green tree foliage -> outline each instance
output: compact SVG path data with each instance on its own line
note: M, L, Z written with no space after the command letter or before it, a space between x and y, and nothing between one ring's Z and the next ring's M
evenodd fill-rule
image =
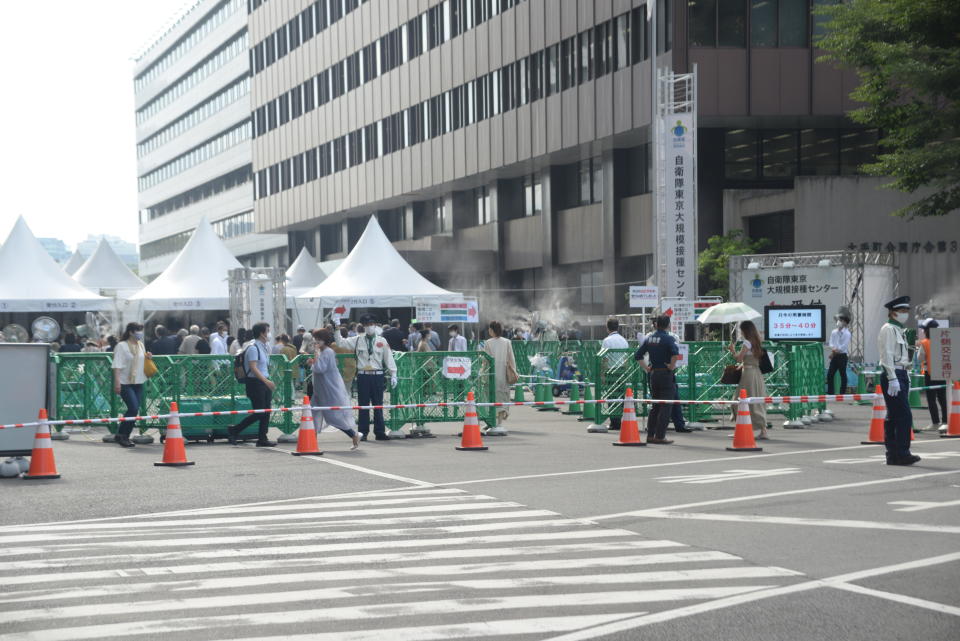
M731 230L726 235L709 237L706 249L699 254L699 272L702 288L706 290L704 295L713 296L719 296L729 300L729 258L736 255L753 254L764 248L770 242L766 239L751 240L745 236L743 230Z
M960 0L850 0L844 3L819 7L816 11L821 20L825 20L826 34L815 43L829 53L823 58L857 70L861 84L850 96L865 105L849 114L854 121L880 129L882 151L876 162L862 167L867 174L895 177L887 186L908 193L927 187L931 191L895 214L909 218L920 216L942 216L960 208L960 48Z

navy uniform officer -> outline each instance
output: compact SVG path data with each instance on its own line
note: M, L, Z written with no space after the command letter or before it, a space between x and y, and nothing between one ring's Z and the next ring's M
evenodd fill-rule
M377 327L375 319L370 315L364 315L361 319L364 331L356 336L345 339L342 343L354 352L357 362L358 405L382 405L384 400L385 382L385 373L389 373L392 388L397 386L397 369L390 346L385 339L377 335ZM386 434L382 409L375 409L374 414L374 433L377 441L389 440ZM370 410L359 410L358 430L361 435L361 440L366 441L369 433Z
M649 376L651 395L652 399L673 400L675 387L674 371L679 355L679 349L676 341L668 332L670 325L670 316L662 315L655 319L656 331L647 335L635 355L635 359L639 361L649 354L649 365L647 369ZM651 409L648 419L648 435L647 442L653 444L669 444L674 441L665 438L667 426L671 416L671 405L656 403Z
M880 329L878 340L879 361L882 369L880 380L886 406L885 435L886 459L887 465L911 465L920 460L919 456L912 455L910 451L910 433L913 423L908 397L910 384L907 369L910 365L911 361L905 336L905 325L909 317L909 296L902 296L884 304L888 311L888 320Z

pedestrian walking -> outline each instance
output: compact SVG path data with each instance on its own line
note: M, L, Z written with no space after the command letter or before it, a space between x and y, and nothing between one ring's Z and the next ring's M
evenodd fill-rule
M468 346L466 338L460 334L459 326L455 324L448 325L448 334L449 338L448 343L448 351L455 352L467 352Z
M939 327L939 321L928 317L921 325L924 337L919 341L918 350L918 358L921 364L921 372L924 377L924 383L926 387L944 386L940 389L926 389L926 396L931 419L931 424L925 429L930 430L946 429L949 418L947 413L946 390L946 380L931 379L931 366L930 361L931 351L929 334L931 329Z
M827 393L831 395L835 394L834 385L835 376L838 372L840 376L840 385L839 394L845 394L848 386L847 368L848 364L848 354L852 336L848 326L850 322L849 313L842 311L835 316L836 326L832 331L827 345L831 351L826 383L827 387Z
M909 318L910 296L902 296L887 302L884 306L888 311L888 321L882 326L878 335L878 350L881 369L880 382L886 407L886 419L884 423L886 461L887 465L911 465L919 461L920 457L912 454L910 450L910 433L913 423L912 414L909 403L910 382L907 368L912 364L905 335L905 327Z
M385 375L389 375L392 389L398 385L397 369L390 346L383 337L377 335L375 319L370 315L364 315L361 320L364 333L341 341L355 353L357 365L358 405L382 405L386 386ZM382 409L374 409L374 438L379 441L388 441ZM359 430L362 441L366 441L369 434L370 424L370 410L359 410Z
M350 407L351 403L343 378L338 370L336 354L332 348L334 340L332 332L328 329L319 329L312 332L315 354L307 363L312 369L313 393L310 404L315 407L326 406ZM333 409L319 410L313 409L312 413L315 427L319 432L324 424L328 424L340 430L352 438L352 450L357 450L360 441L352 411L348 409L332 410Z
M670 325L670 316L662 315L655 319L656 331L647 335L635 355L635 360L640 361L649 356L646 371L648 372L651 398L661 400L675 400L675 381L674 372L679 355L679 349L676 341L668 332ZM671 406L656 402L650 410L647 422L647 443L656 444L672 444L672 440L666 438L666 429L671 417Z
M132 322L127 324L119 342L114 349L112 364L114 393L119 394L126 406L125 417L137 416L143 401L143 386L146 380L144 369L145 360L152 357L143 344L144 330L142 323ZM129 439L136 421L127 420L119 424L115 442L120 446L130 448L135 446Z
M484 344L483 351L493 358L495 378L495 400L499 403L507 403L511 401L511 386L518 382L518 371L511 341L503 337L502 323L493 319L488 326L488 337ZM502 435L506 433L503 429L503 424L509 416L509 406L497 407L496 418L496 427Z
M276 385L269 377L269 343L272 338L269 323L256 323L252 330L254 341L244 349L243 365L246 378L244 382L246 394L253 409L270 409L272 400L272 395ZM267 438L269 427L270 414L265 412L247 415L240 423L228 428L228 439L230 443L236 445L239 434L248 426L259 421L257 447L272 447L277 444Z
M732 341L727 348L734 357L737 362L742 364L740 388L745 390L748 397L767 397L764 375L760 372L760 361L763 356L762 338L753 321L742 321L739 326L739 331L741 339L741 349L737 351ZM766 415L766 405L762 403L750 403L749 407L753 428L759 430L758 439L764 440L768 439Z

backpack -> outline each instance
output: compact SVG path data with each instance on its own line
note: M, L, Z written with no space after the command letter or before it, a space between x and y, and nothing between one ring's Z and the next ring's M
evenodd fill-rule
M248 375L245 362L245 355L250 346L239 351L234 358L234 375L237 382L244 383L251 378ZM258 360L260 355L260 350L255 341L252 346L256 348L258 353Z

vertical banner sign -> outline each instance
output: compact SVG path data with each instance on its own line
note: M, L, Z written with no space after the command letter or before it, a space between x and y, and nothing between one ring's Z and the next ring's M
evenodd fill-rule
M660 212L660 222L665 228L665 247L659 248L665 253L665 282L661 284L662 295L669 298L693 299L696 292L697 264L697 246L696 242L697 220L696 186L695 115L690 113L675 113L662 116L661 138L660 144L665 146L665 166L661 170L665 175L664 188L666 192L665 211Z
M249 282L250 294L250 312L251 323L264 322L273 325L274 321L274 310L272 284L270 280L264 279L262 280L254 279ZM281 330L275 328L275 331L278 335Z
M960 328L945 328L941 327L930 329L930 360L931 370L930 375L932 379L949 381L960 379Z

